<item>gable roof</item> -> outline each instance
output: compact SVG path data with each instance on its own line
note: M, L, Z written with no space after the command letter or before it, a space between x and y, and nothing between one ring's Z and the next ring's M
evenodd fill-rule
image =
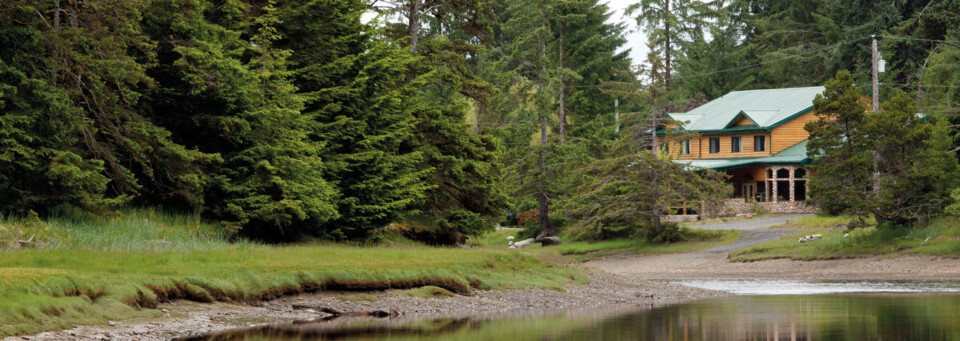
M702 117L704 116L697 114L681 113L668 113L667 115L674 120L678 122L679 126L686 127L692 124Z
M756 90L734 91L683 114L669 114L671 118L680 121L692 121L682 127L689 131L718 131L726 129L742 114L758 125L750 128L768 129L779 125L798 115L812 110L814 98L825 90L824 86L814 87Z
M808 139L802 141L774 155L761 157L714 159L680 160L673 160L673 162L685 164L693 168L707 168L715 170L724 170L756 165L777 165L800 164L808 164L811 160L806 156Z

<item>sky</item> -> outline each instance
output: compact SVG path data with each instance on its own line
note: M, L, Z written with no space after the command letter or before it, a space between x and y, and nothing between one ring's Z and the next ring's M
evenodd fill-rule
M631 49L630 56L634 64L640 64L645 60L647 51L646 45L646 35L637 29L636 20L633 18L627 18L623 17L624 10L631 4L640 0L608 0L606 3L613 13L608 22L613 23L622 22L626 24L627 30L625 34L627 42L623 49ZM376 14L369 12L364 14L362 20L366 22L374 18Z
M634 64L640 64L645 60L647 52L646 43L647 39L645 34L637 29L636 20L633 18L627 18L623 17L624 10L631 4L638 2L638 0L610 0L606 3L613 12L609 20L610 23L615 23L622 22L628 25L625 34L626 42L624 49L628 48L631 49L630 56Z

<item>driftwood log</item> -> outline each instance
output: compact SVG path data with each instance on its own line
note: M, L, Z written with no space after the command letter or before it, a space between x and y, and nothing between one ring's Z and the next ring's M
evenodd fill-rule
M537 239L535 238L530 238L517 242L509 242L509 247L512 249L518 249L523 247L523 246L537 242L541 243L542 246L547 246L556 245L561 243L561 239L557 237L545 237Z
M334 317L348 316L359 317L376 317L381 318L394 316L398 316L400 314L395 311L373 310L367 311L349 311L347 312L338 310L333 308L299 304L295 304L291 306L293 310L306 310L320 312L332 315Z
M27 240L17 240L18 247L22 247L30 245L33 243L34 243L34 239L35 235L31 235L31 237Z

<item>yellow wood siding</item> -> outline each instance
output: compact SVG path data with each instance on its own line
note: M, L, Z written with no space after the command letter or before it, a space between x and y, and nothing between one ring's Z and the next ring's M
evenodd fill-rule
M690 154L686 155L681 154L682 150L682 146L680 142L672 141L669 145L669 150L674 159L687 160L698 159L700 150L699 140L695 139L690 139Z
M745 182L749 182L766 181L766 176L765 171L766 167L760 166L752 166L748 167L740 168L728 170L725 172L731 176L728 181L741 183ZM745 178L748 173L753 177L753 180L748 180Z
M744 133L740 134L702 135L699 140L691 140L691 154L675 156L682 160L699 159L733 158L748 157L761 157L770 155L770 137L763 133ZM754 136L765 136L766 150L761 152L754 152ZM731 137L741 136L742 142L741 152L736 153L731 152ZM714 154L709 153L709 141L710 137L719 138L720 151ZM673 153L675 149L679 154L679 143L675 146L671 145L670 150Z
M734 120L730 126L755 126L756 124L744 115L739 115L737 119Z
M771 131L772 139L769 143L772 145L771 152L775 154L808 138L810 134L804 129L804 125L808 122L817 120L817 118L813 111L812 111L793 119L775 128Z

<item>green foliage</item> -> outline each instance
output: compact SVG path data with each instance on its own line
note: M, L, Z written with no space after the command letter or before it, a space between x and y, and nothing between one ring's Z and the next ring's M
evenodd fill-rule
M858 215L864 214L868 209L865 194L872 185L870 167L870 142L864 131L864 120L868 106L861 99L862 94L853 85L853 79L849 72L843 71L837 73L837 77L826 84L826 90L813 101L818 120L809 123L804 127L810 134L807 150L808 155L813 161L809 168L818 175L809 181L810 201L829 214L837 214L849 210Z
M869 212L882 224L901 224L928 219L938 214L949 192L954 186L959 166L948 153L950 136L945 123L931 124L928 117L917 114L915 101L902 92L883 104L879 112L868 115L860 93L853 87L851 74L841 71L835 80L828 81L824 95L818 95L813 104L820 120L807 124L806 129L811 134L807 154L814 160L811 169L819 175L810 180L811 199L829 214L849 211L861 216Z

